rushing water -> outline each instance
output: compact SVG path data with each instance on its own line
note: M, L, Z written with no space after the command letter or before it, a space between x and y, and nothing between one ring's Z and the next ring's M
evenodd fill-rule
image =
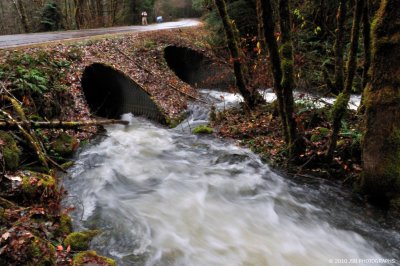
M374 265L380 265L378 259L388 259L392 266L399 261L400 234L383 220L377 220L374 209L367 211L353 203L349 193L326 181L313 178L299 180L285 178L273 172L250 151L210 136L196 136L189 133L191 126L206 121L206 114L198 107L192 109L195 114L180 126L171 130L131 116L125 116L132 121L129 127L115 126L107 128L107 137L99 138L98 142L81 152L64 185L69 192L66 204L73 204L77 208L73 215L77 229L100 228L103 233L92 241L92 247L101 253L116 258L120 265L202 265L206 266L245 265L329 265L333 263L357 260L357 265L373 265L369 262L360 259L373 259Z

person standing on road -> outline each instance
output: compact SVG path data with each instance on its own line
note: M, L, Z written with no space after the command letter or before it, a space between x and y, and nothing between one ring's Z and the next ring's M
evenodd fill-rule
M142 19L142 25L148 25L147 20L147 13L148 12L144 11L141 13Z

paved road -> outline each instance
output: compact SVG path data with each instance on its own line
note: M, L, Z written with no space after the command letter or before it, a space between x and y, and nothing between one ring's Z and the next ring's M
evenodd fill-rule
M157 24L153 24L146 26L128 26L107 28L89 29L85 30L63 31L57 32L35 33L26 34L6 35L0 35L0 49L22 46L41 43L56 41L61 40L74 39L78 39L87 37L94 36L117 33L134 32L152 31L156 30L178 28L195 26L200 24L199 20L191 19L186 19L175 22L169 22Z

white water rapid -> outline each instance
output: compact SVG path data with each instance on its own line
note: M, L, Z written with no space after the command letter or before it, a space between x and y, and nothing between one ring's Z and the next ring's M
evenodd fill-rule
M76 229L99 228L103 232L92 241L92 247L102 254L115 257L120 265L155 265L210 266L269 265L273 266L296 265L313 266L332 265L342 260L358 260L353 265L372 265L365 260L374 260L376 266L381 259L394 259L398 251L399 233L385 229L353 205L346 205L350 200L341 190L318 179L299 182L285 178L275 173L254 154L250 151L210 136L198 136L188 133L186 122L174 129L167 129L131 116L124 116L132 122L129 127L115 126L107 128L107 135L80 153L64 184L69 193L65 205L75 205L74 217ZM206 117L197 115L189 120L205 121Z

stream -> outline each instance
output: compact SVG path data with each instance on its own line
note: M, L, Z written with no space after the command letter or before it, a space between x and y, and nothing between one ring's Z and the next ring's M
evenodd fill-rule
M168 129L128 114L122 118L131 121L128 127L115 125L107 128L106 136L99 136L95 142L82 150L77 156L75 165L64 180L64 187L69 193L63 204L76 207L72 214L76 230L98 228L103 232L92 241L91 248L104 255L114 257L120 265L180 265L184 266L267 265L325 265L340 264L365 265L400 265L400 233L397 225L378 210L362 203L345 188L334 182L314 177L285 177L273 171L249 150L238 147L234 143L211 136L198 136L189 133L195 125L207 123L208 114L204 107L195 105L190 107L191 116L175 129ZM219 107L226 104L219 101Z

